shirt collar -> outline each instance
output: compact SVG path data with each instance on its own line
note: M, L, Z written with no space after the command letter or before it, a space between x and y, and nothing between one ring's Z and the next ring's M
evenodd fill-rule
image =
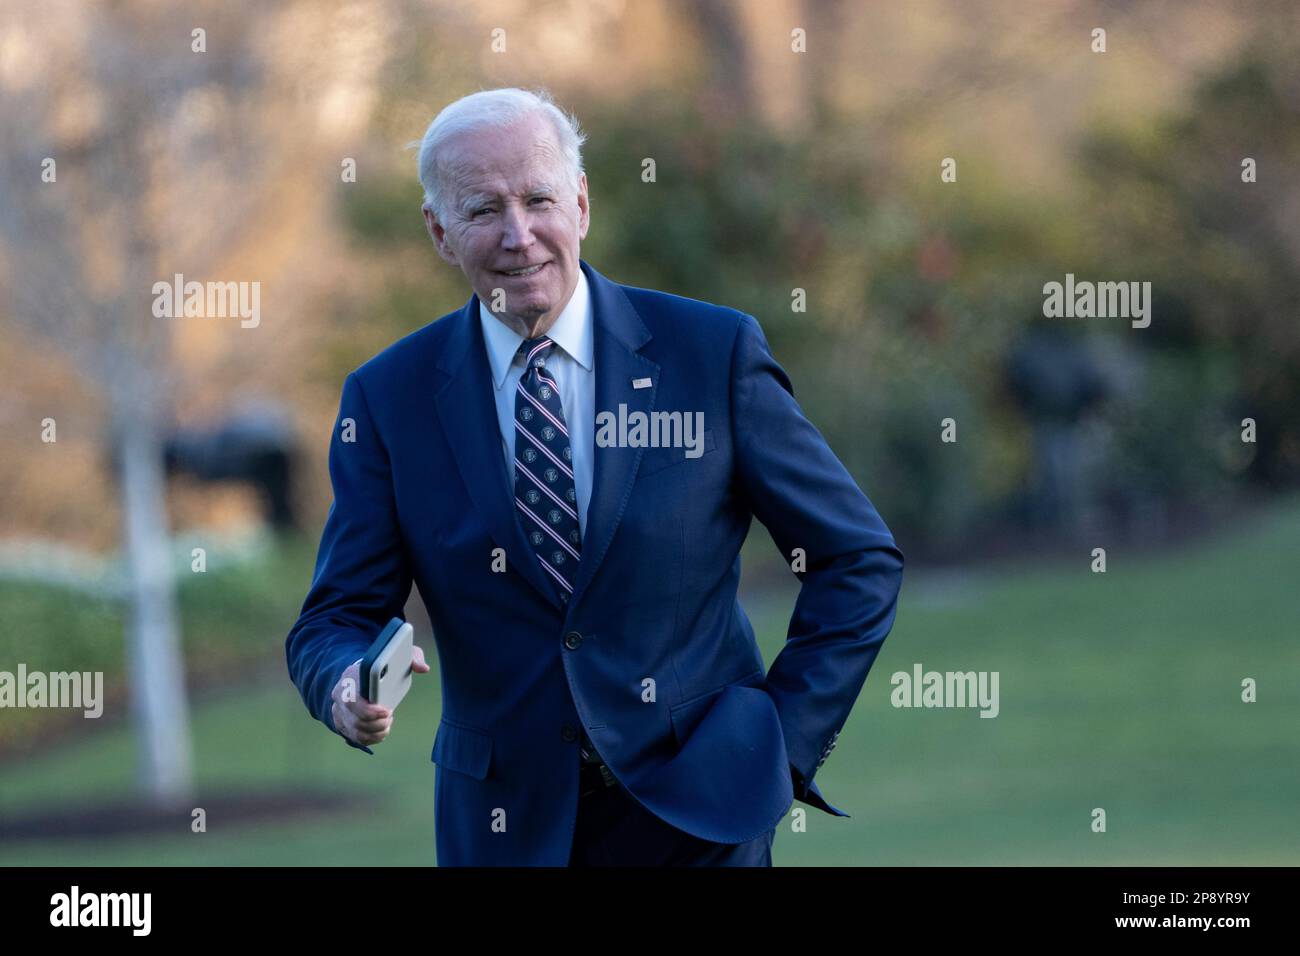
M592 370L594 349L592 309L587 279L580 268L574 291L555 323L546 334L556 345L588 371ZM480 298L479 315L495 387L500 390L524 338L491 314Z

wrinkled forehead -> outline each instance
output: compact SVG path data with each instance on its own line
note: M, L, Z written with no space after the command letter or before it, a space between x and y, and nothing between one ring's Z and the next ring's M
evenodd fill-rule
M529 117L531 121L522 121L507 127L485 127L466 131L449 140L445 146L440 164L445 183L455 192L524 193L543 188L558 188L565 179L562 153L548 124L536 117Z

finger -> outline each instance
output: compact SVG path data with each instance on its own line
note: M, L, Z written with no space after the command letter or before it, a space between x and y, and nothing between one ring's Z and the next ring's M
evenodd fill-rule
M363 718L372 718L386 716L392 714L389 710L381 705L372 703L365 700L359 699L355 701L349 702L347 706L351 709L352 713Z
M359 719L373 719L385 716L392 716L388 710L377 705L372 705L365 701L335 701L332 706L332 711L336 725L341 721L354 722Z
M382 725L383 723L392 719L392 714L373 714L369 715L354 715L354 721L357 726L363 726L370 728Z
M375 732L382 729L385 729L391 725L391 717L368 720L357 720L356 727L367 732Z

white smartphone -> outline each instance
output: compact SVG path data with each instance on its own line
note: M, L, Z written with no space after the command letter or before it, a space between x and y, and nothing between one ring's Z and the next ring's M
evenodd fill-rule
M360 666L360 682L369 702L378 704L393 711L405 696L411 687L413 656L413 628L411 624L394 617L371 645Z

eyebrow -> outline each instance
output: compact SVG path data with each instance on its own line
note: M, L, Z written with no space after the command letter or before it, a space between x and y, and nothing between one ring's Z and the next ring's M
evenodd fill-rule
M476 192L464 197L459 205L459 209L462 213L467 212L473 212L484 205L497 201L497 195L483 192ZM557 194L557 190L550 183L539 183L530 187L524 194L524 200L541 196Z

